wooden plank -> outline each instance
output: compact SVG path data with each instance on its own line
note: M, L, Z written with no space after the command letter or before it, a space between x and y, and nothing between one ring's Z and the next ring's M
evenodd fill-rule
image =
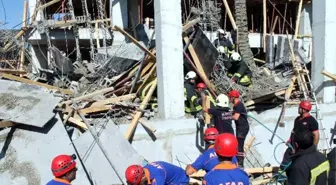
M142 81L137 90L136 93L139 93L142 88L147 82L150 77L156 72L156 64L154 64L154 65L150 71L148 72L147 77L146 75L143 81Z
M257 137L254 136L250 137L248 141L245 143L244 148L244 152L247 153L251 147L256 138Z
M295 86L294 85L296 81L297 77L295 76L294 75L291 79L290 85L289 86L285 93L285 99L286 101L290 99L291 94L294 89Z
M109 98L104 100L100 100L93 103L90 107L97 107L105 105L114 103L122 101L130 100L136 98L136 94L135 93L133 94L124 95L122 96Z
M86 100L98 95L104 94L111 91L115 90L114 87L107 87L109 88L105 88L91 93L78 97L74 98L73 99L61 102L58 106L60 106L64 104L68 104L79 101Z
M302 9L303 0L300 0L298 7L297 14L296 23L294 36L294 40L297 39L298 34L299 30L300 21Z
M16 75L28 74L24 71L22 70L7 69L0 69L0 73L17 74Z
M6 120L2 120L1 122L0 120L0 128L2 128L11 127L16 125L17 124L11 121Z
M38 82L23 78L19 77L9 74L1 73L0 76L4 78L12 80L17 81L28 84L40 86L51 90L57 90L64 94L68 94L71 95L72 93L73 92L67 89L63 89L55 86L53 86Z
M183 24L182 31L183 32L184 32L190 28L191 27L198 23L200 20L200 18L195 18L197 19L192 19L194 20L190 21L184 25Z
M210 108L210 97L208 96L206 96L205 99L204 109L207 110ZM205 124L210 124L211 120L210 114L206 112L204 112L205 122Z
M146 53L151 57L154 59L156 59L156 56L151 53L146 47L142 45L133 37L125 31L119 27L118 26L114 26L114 28L125 36L132 42L136 45L142 50Z
M78 110L79 113L84 115L94 113L107 111L111 109L112 105L101 105L103 106L94 107L90 107Z
M237 26L235 22L234 18L231 12L229 5L228 6L227 0L223 0L223 3L225 7L225 9L229 17L229 19L231 23L234 30L238 29L237 28Z
M192 45L190 44L188 47L189 51L194 62L197 70L198 74L200 77L211 91L216 92L215 89L214 85L210 82L205 73L202 65ZM184 37L185 44L189 42L189 38L188 37Z
M71 117L69 117L68 120L70 122L73 124L74 124L85 130L88 130L88 128L84 122L83 122L79 119ZM66 118L67 115L65 113L63 118Z
M22 71L23 71L23 65L25 61L25 56L26 42L25 42L26 40L23 36L22 38L23 43L22 45L20 57L19 70ZM28 2L29 1L25 0L24 3L23 19L23 23L22 27L27 27L27 14L28 6ZM24 76L21 73L20 77Z
M267 0L263 0L263 47L265 53L266 51L266 42L267 26Z
M321 73L322 74L330 78L335 81L336 81L336 75L333 74L325 70L322 70Z
M125 135L125 137L128 141L129 140L135 129L137 125L138 121L142 115L144 113L141 111L137 111L131 122ZM140 106L140 110L144 110L151 98L153 93L157 86L157 79L155 79L147 94L142 102Z

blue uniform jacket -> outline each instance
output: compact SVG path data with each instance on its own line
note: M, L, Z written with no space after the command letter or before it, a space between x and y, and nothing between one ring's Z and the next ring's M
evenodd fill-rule
M190 165L194 168L195 172L202 169L208 172L214 168L215 166L219 164L219 161L217 156L213 147L213 145L211 145L204 153L199 156L193 164ZM232 159L232 163L235 164L238 162L236 157L233 157Z
M47 183L46 185L70 185L72 184L67 181L63 179L56 178L52 180Z
M144 168L144 169L148 184L157 185L185 185L189 184L189 176L186 175L185 171L181 168L172 164L166 162L160 161L156 161L158 162L154 162L147 164Z
M249 185L249 178L247 173L233 164L218 164L218 165L214 167L214 169L209 172L204 176L203 185L217 185L221 184L226 185Z

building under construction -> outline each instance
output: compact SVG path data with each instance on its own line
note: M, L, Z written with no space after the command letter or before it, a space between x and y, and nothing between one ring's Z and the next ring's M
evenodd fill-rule
M50 164L52 158L61 153L75 153L79 158L79 170L74 184L125 184L124 171L128 165L148 161L168 161L183 168L196 159L200 152L204 150L203 133L209 116L205 113L203 121L185 114L184 109L183 85L184 75L191 70L196 72L200 81L204 82L214 95L224 94L233 89L238 89L243 96L244 104L251 113L250 120L251 129L245 144L245 166L253 184L277 183L271 173L276 173L286 147L283 143L288 139L297 113L297 106L300 100L307 99L313 102L314 114L320 125L320 136L319 148L321 152L328 152L335 130L329 131L334 125L335 104L336 54L333 50L336 46L336 27L334 23L336 0L323 1L235 0L123 0L30 0L24 2L23 19L20 30L1 30L0 87L0 143L2 148L0 158L0 184L22 184L33 185L44 184L51 179ZM219 29L224 29L251 70L253 86L247 87L232 83L222 57L213 44ZM200 172L192 176L192 183L200 184L204 173ZM158 108L147 106L157 100ZM147 92L143 98L141 93L149 83Z

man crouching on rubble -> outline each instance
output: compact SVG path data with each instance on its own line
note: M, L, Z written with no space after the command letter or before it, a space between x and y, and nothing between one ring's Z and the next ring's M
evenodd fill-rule
M70 185L72 181L76 179L76 173L77 169L76 164L76 155L74 154L72 155L60 155L56 157L52 160L51 168L52 172L55 177L56 178L52 180L45 185Z
M215 166L219 164L219 160L214 148L215 140L219 134L218 130L215 128L207 128L204 133L204 139L208 147L206 151L198 157L194 163L187 165L186 170L187 175L191 175L199 170L203 169L206 173L212 170ZM232 163L237 165L238 167L238 162L235 156L233 157L232 158Z
M127 168L125 174L126 180L129 185L142 185L146 184L161 185L169 184L182 185L188 185L189 183L189 177L188 177L183 169L179 167L169 163L161 161L156 161L158 162L154 162L150 163L143 167L139 165L132 165Z

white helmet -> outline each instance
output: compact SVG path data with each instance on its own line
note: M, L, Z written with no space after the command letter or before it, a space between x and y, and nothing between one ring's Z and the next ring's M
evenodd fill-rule
M229 107L229 100L228 96L225 95L225 94L221 94L217 96L216 101L216 105L220 106L221 107L225 107L223 108Z
M225 48L223 46L219 46L218 48L217 46L217 51L220 53L225 53Z
M241 61L241 57L239 53L235 52L232 53L230 58L232 59L230 60L237 61Z
M219 29L216 31L220 34L225 34L225 31L223 29Z
M187 80L191 79L196 78L196 73L194 71L190 71L186 74L185 79L186 80Z

